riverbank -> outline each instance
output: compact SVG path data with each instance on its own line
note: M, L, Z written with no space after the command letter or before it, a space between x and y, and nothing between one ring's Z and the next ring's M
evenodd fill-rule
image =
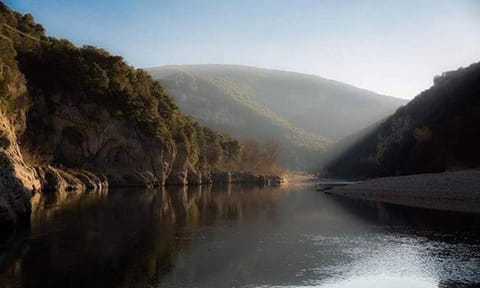
M393 177L386 177L369 180L351 185L340 187L336 187L328 191L329 194L338 195L355 198L378 201L414 207L454 211L472 213L480 213L480 171L463 171L449 172L434 174L423 174Z
M283 174L282 177L284 180L284 184L287 186L308 186L315 185L318 181L318 177L315 176L315 175L304 172L296 171L289 171Z

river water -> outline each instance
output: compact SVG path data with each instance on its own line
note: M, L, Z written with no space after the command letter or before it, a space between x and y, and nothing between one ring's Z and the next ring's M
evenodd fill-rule
M234 186L212 188L204 186L161 190L127 189L112 189L108 192L98 193L52 195L43 199L35 199L30 228L2 235L0 242L0 287L262 287L480 287L480 215L444 212L339 198L315 191L314 187L266 188Z

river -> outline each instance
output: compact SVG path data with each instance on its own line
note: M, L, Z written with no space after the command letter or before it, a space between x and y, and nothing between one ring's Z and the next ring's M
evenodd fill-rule
M136 189L114 189L101 193L51 195L34 201L31 226L0 237L0 287L246 287L430 287L477 287L480 283L480 215L410 208L379 203L345 199L324 194L309 186L293 186L281 188L244 187L235 185L226 187L192 186L154 190Z

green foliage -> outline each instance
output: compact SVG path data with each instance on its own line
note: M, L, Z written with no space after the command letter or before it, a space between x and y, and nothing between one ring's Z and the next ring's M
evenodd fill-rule
M19 54L20 68L27 78L30 86L38 88L48 97L55 95L62 95L62 100L74 104L89 102L98 104L106 108L112 115L125 119L144 132L165 139L171 138L171 132L181 125L177 120L179 112L171 99L165 92L158 82L153 81L148 74L141 70L137 70L127 65L121 57L111 55L104 50L89 46L78 48L65 40L52 40L47 43L41 43L37 50L27 51Z
M9 94L8 87L9 84L12 80L12 75L11 68L15 65L14 60L14 51L12 46L10 42L6 41L0 41L0 102L3 107L5 102L8 102L9 98Z
M228 161L235 161L239 156L240 155L242 146L241 145L238 141L228 136L220 135L220 146L222 147L223 153L224 158Z
M15 112L15 110L19 106L17 102L20 96L25 93L24 79L19 70L15 58L16 54L11 41L7 40L9 38L1 38L4 35L0 35L0 105L0 110L8 114Z
M168 66L148 69L154 79L160 80L169 92L175 96L180 109L212 128L218 129L238 138L253 138L262 141L272 138L278 139L282 145L282 164L290 169L301 170L317 169L320 155L331 143L387 117L407 101L378 94L342 83L325 79L311 75L241 66L229 65L181 65L179 66Z
M315 133L308 132L295 126L292 122L271 109L271 103L264 103L263 98L268 98L282 97L283 89L276 86L284 84L275 82L270 85L264 85L263 80L270 81L259 72L258 76L247 68L243 72L239 67L199 65L200 66L183 66L171 68L147 70L166 87L171 95L175 95L181 110L195 117L204 124L211 128L219 130L240 139L253 138L263 141L272 138L278 139L284 147L282 158L283 165L293 169L306 169L314 163L316 157L330 142ZM231 146L227 143L220 144L229 148L233 155L239 154L235 149L235 145ZM230 158L223 157L223 161ZM276 78L275 74L270 78Z
M220 136L212 130L207 128L203 128L204 136L207 146L205 150L206 150L206 158L207 164L213 167L217 167L220 161L222 160L223 156L223 152L222 147L220 143Z
M28 90L34 104L29 113L36 114L35 109L54 109L59 104L79 107L84 104L94 104L111 116L123 121L145 136L159 138L175 147L178 154L187 155L186 159L192 166L204 169L216 169L224 158L228 161L236 160L240 144L236 140L225 137L212 130L200 126L192 119L182 114L172 99L157 81L153 81L150 75L142 70L131 67L119 56L112 55L105 50L92 46L77 47L67 40L47 37L42 26L35 23L32 15L13 12L0 1L0 53L0 104L4 110L11 106L12 83L18 83L20 87L24 87L23 74L26 79ZM79 135L70 132L67 137L75 143ZM85 116L95 120L96 115L91 114ZM227 139L224 146L221 145L223 139ZM37 125L34 121L30 121L32 126ZM49 122L44 119L37 119L43 122ZM35 106L36 102L44 104Z

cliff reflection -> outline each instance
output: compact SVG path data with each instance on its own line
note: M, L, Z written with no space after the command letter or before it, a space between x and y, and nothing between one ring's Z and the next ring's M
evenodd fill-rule
M230 185L222 187L212 186L205 186L181 187L169 194L176 209L173 211L177 222L190 225L195 224L201 224L206 225L225 220L238 220L252 218L256 218L262 214L273 216L276 212L278 202L283 194L281 188L270 187L264 188L260 188L256 186L247 187L239 185Z
M207 186L196 186L157 190L125 189L99 193L56 195L34 198L31 225L29 230L5 237L0 250L0 287L147 287L156 283L174 265L177 254L190 244L191 236L187 225L208 225L227 220L239 221L265 213L269 215L276 213L278 202L283 192L278 188L261 188L251 187L229 186L218 188Z

